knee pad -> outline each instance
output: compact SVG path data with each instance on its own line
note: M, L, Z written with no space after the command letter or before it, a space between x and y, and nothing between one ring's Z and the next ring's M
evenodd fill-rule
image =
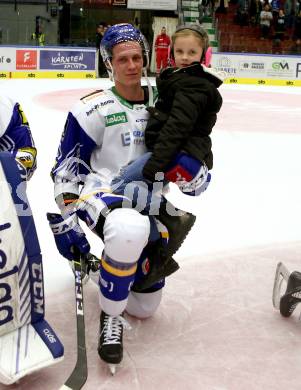
M140 319L144 319L149 317L153 315L157 309L161 301L162 297L162 289L157 290L157 291L149 293L140 293L131 291L129 295L126 310L127 313Z
M150 232L150 225L149 218L140 214L136 211L132 209L116 209L110 212L106 218L103 231L104 235L105 251L106 255L117 262L132 263L138 260L142 251L146 244L147 244Z

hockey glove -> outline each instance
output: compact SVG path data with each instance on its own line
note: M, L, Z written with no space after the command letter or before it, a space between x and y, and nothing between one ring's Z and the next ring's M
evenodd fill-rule
M69 260L73 260L74 256L72 249L73 246L77 247L81 253L87 254L90 250L90 246L87 240L84 232L80 226L77 222L77 219L75 214L69 216L65 219L59 214L51 213L47 213L47 218L49 222L50 227L54 235L55 240L57 248L61 255Z
M179 188L184 194L192 196L197 196L206 190L211 180L211 176L206 165L193 157L188 155L184 153L179 153L172 163L171 163L166 172L165 176L168 181L173 182L177 184Z
M31 147L20 148L15 152L13 154L18 164L18 165L22 179L28 180L31 178L36 168L36 149Z

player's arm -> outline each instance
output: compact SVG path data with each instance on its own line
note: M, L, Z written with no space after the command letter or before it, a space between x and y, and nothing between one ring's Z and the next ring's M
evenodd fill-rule
M73 194L75 198L79 196L79 187L85 180L85 176L92 172L90 165L90 160L91 154L96 145L95 141L90 137L82 124L80 124L78 119L70 112L67 118L56 157L55 164L51 172L51 176L54 182L55 194L55 198L60 200L58 204L60 208L62 194Z
M78 222L77 211L77 201L79 197L80 185L84 183L86 175L91 174L90 160L91 154L96 145L95 141L86 132L83 125L80 124L78 118L71 112L69 112L64 128L57 154L54 166L51 171L51 176L54 183L54 187L55 199L62 214L48 213L47 216L49 223L54 235L58 250L67 259L72 260L73 256L72 247L77 247L81 253L85 253L89 252L90 247L85 235Z

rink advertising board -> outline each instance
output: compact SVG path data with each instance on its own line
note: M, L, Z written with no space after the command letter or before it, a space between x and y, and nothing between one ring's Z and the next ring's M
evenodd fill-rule
M0 78L95 78L96 49L92 48L81 48L45 47L8 47L0 46Z
M131 9L162 10L169 10L169 11L173 10L177 10L177 0L128 0L127 4L127 8Z
M212 67L213 67L220 71L224 71L228 76L225 82L235 84L235 83L248 84L270 85L301 86L301 56L262 55L227 53L214 53L212 59Z
M7 72L15 70L16 62L16 49L14 48L0 46L0 73Z
M46 50L41 49L40 52L40 70L73 70L88 71L95 70L95 51L71 50L52 50L54 49Z

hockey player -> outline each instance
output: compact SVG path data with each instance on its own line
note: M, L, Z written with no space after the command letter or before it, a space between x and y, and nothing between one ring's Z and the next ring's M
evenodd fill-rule
M160 258L173 255L171 249L166 254L167 228L156 218L143 215L132 207L132 200L122 195L113 194L111 183L121 168L145 153L144 131L149 115L145 108L152 100L153 91L151 87L141 87L142 73L148 65L148 46L141 32L128 24L113 25L106 32L104 38L103 57L110 75L115 84L110 90L98 91L82 98L69 113L66 123L52 175L55 186L55 197L63 215L48 215L60 253L71 260L73 246L78 247L83 254L89 252L89 245L77 221L77 217L85 221L90 228L104 241L104 249L101 262L99 282L101 312L98 352L101 359L112 364L118 364L122 359L123 348L122 343L124 319L121 314L126 310L131 315L141 318L146 318L152 315L159 306L165 281L161 277L145 289L138 281L147 277L154 264L160 264ZM183 212L181 216L174 216L174 223L169 232L174 249L179 248L195 219L191 214ZM168 202L169 211L177 213ZM68 224L70 229L61 229ZM166 275L176 270L169 269ZM167 212L164 219L168 219Z
M59 361L63 358L63 347L54 332L44 318L44 293L42 259L33 219L26 195L26 180L32 176L36 166L36 151L27 120L19 104L4 96L0 96L0 241L0 383L11 384L31 372Z

